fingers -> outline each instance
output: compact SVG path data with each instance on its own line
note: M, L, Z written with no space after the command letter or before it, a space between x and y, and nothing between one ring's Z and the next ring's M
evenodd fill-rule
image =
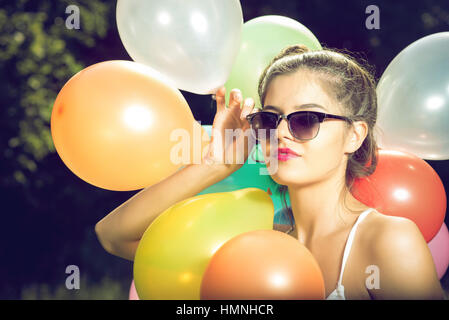
M221 87L216 93L215 95L215 99L217 104L217 112L224 110L225 106L225 97L226 91L225 87Z
M240 110L240 106L242 101L242 95L240 90L238 89L232 89L230 93L229 108L231 108L231 109L238 106Z
M246 121L246 116L252 112L254 108L255 103L253 98L246 98L243 104L243 106L241 109L240 107L242 103L242 94L240 90L236 88L231 90L229 97L229 108L238 113L242 121ZM225 87L221 87L215 94L215 98L217 102L217 112L221 110L226 107L226 91Z
M249 129L250 129L250 124L246 118L248 115L256 111L254 99L250 98L246 98L243 104L243 107L240 118L243 122L244 124L242 129L246 132L245 137L249 133L245 131ZM253 138L253 136L250 131L249 136L250 140L245 139L244 141L245 159L247 159L249 155L249 150L252 150L254 145L256 141Z
M246 98L244 102L242 111L240 117L241 120L246 120L246 116L250 114L253 111L254 105L255 104L253 99L251 98Z

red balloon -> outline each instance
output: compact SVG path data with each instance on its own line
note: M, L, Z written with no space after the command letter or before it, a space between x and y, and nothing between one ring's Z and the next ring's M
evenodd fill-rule
M443 224L446 210L446 193L440 177L428 163L415 155L399 151L378 149L378 163L375 172L367 177L356 179L352 191L353 196L366 205L375 208L381 213L392 216L404 217L414 221L422 233L427 243L436 235Z
M325 295L324 280L319 265L309 250L293 237L284 233L273 230L257 230L241 234L225 242L213 255L203 275L200 291L200 299L205 300L269 300L324 299Z

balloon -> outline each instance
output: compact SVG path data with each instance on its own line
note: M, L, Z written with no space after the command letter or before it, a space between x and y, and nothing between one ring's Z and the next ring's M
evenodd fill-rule
M317 262L309 250L293 237L281 232L273 230L257 230L241 234L231 239L219 248L210 261L204 274L200 291L202 300L263 300L280 299L284 300L305 299L325 299L325 287L322 273Z
M228 99L230 91L234 88L240 88L243 98L248 97L252 97L255 101L255 108L261 107L258 97L258 81L260 76L265 68L280 51L287 46L295 44L303 44L312 50L321 50L322 48L319 42L310 30L297 21L283 16L271 15L258 17L246 22L243 26L239 53L233 66L229 77L225 85Z
M436 268L439 279L441 280L449 266L449 234L448 229L445 223L443 223L439 231L435 237L429 242L428 241L428 246L431 252Z
M374 173L367 177L356 179L352 191L354 197L369 207L375 207L379 212L387 215L405 217L416 223L427 242L435 236L443 223L446 209L446 195L444 187L440 178L433 168L423 160L412 154L398 151L380 149L378 153L378 163Z
M187 163L194 160L193 150L203 144L194 145L196 136L200 137L204 130L194 119L188 104L180 92L163 81L146 66L130 61L107 61L92 65L77 73L66 83L57 96L51 115L51 134L57 152L67 167L76 175L88 183L101 188L118 191L129 191L143 188L155 184L173 173L183 164L172 151L177 149L180 145L186 149ZM179 142L176 132L188 137L184 144Z
M449 90L449 32L441 32L424 37L414 42L401 51L391 62L383 74L377 86L378 104L378 125L381 132L376 132L378 143L382 148L408 152L414 154L422 159L437 160L449 159Z
M262 151L259 144L258 149L254 148L249 157L243 166L229 176L199 193L199 195L220 192L226 192L246 188L258 188L266 191L270 188L272 195L270 195L274 204L274 208L275 212L282 208L282 202L279 194L274 191L276 183L271 178L264 163L259 163L252 161L252 157L260 161L263 161ZM212 125L201 125L210 137L211 135Z
M194 196L172 206L155 219L145 232L139 243L134 260L134 281L140 299L173 300L198 300L200 296L200 285L203 273L211 257L221 245L238 234L253 230L273 228L273 204L267 193L254 187L234 191Z
M238 0L191 0L187 1L171 0L158 1L126 0L118 0L116 14L117 26L122 43L133 60L147 65L166 76L177 88L199 94L206 94L213 93L226 82L238 52L243 22L242 9Z
M135 287L134 281L133 279L130 287L129 296L129 300L140 300Z

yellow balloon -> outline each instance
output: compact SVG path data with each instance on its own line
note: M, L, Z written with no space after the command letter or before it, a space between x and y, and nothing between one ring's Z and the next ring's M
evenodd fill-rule
M59 92L53 107L51 119L51 134L57 153L68 168L76 175L88 183L104 189L119 191L128 191L140 189L157 183L173 173L184 164L201 161L201 155L194 157L204 143L201 138L208 134L194 118L190 108L180 91L169 84L146 66L130 61L106 61L89 66L72 77ZM183 154L186 158L180 159Z
M274 205L268 193L258 188L244 188L237 191L206 194L189 198L170 207L154 220L145 232L136 251L134 262L134 282L140 299L169 300L200 300L200 287L203 275L212 256L225 242L238 235L249 231L260 230L269 230L273 229Z

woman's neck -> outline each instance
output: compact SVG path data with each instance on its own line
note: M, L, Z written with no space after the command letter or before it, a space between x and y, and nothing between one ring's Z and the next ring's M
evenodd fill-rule
M289 186L288 190L295 223L295 235L301 243L306 245L315 239L324 237L352 225L361 210L368 208L357 200L352 195L345 187L344 181L336 176L313 184L298 186Z

